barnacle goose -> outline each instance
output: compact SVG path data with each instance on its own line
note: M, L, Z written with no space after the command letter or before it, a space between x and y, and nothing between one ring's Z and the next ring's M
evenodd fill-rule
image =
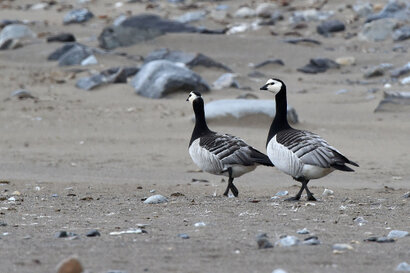
M204 171L210 173L218 175L223 175L229 177L228 185L224 193L226 197L230 190L236 198L238 195L238 190L233 183L234 178L242 176L244 174L254 170L258 165L273 166L273 165L267 156L248 145L240 138L227 134L220 134L212 131L208 128L205 117L204 102L199 92L192 91L186 100L192 103L195 116L195 126L189 144L189 154L196 165Z
M344 164L350 164L358 167L359 165L343 156L339 151L327 143L324 139L317 135L308 131L298 130L291 127L287 120L287 110L286 87L283 81L276 79L270 79L259 90L266 90L275 93L276 109L276 114L270 128L267 140L267 155L272 162L278 169L291 176L297 181L302 183L301 190L293 197L286 200L291 201L296 201L300 199L303 190L306 190L308 200L312 201L316 201L316 199L307 187L309 180L323 177L335 170L352 172L355 171Z

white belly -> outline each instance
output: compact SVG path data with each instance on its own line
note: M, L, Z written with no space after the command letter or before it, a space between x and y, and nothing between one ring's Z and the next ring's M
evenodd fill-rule
M232 177L239 177L244 174L248 172L252 171L256 168L256 164L250 166L246 166L237 164L223 164L221 160L220 160L214 155L204 148L200 147L199 142L199 138L193 142L189 148L189 153L193 161L198 167L204 171L212 174L221 175L229 177L229 173L226 171L230 166L232 169Z
M295 178L304 177L307 179L317 179L327 175L333 171L333 168L324 168L312 165L304 164L292 151L288 149L283 145L276 142L276 136L269 141L267 148L267 154L269 158L275 166L277 168L283 172Z

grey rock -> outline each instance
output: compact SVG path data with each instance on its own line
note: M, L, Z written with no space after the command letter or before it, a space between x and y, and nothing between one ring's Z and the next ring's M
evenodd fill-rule
M308 229L304 228L302 229L297 231L297 234L309 234L310 233Z
M292 14L291 21L293 23L307 22L314 21L319 21L326 20L333 16L334 15L334 11L319 11L315 9L308 9L306 10L302 10L296 11Z
M410 192L408 192L404 194L403 197L404 198L410 198Z
M191 68L198 66L217 68L222 69L229 72L233 72L230 68L221 63L217 62L211 58L204 55L200 53L188 53L181 51L176 50L172 51L166 48L155 50L148 55L144 60L144 64L150 62L154 60L167 60L173 62L179 62L184 64Z
M284 42L292 44L299 44L316 45L321 45L322 43L320 41L308 38L288 38L290 39L285 39Z
M52 61L54 60L58 60L60 66L80 65L83 61L93 53L91 49L84 45L77 43L67 43L53 52L48 56L48 60Z
M391 230L387 236L387 238L402 238L408 236L409 236L409 232L400 230Z
M266 233L262 233L257 235L256 239L258 247L258 249L274 248L273 247L273 246L269 240L268 241L268 237Z
M260 115L268 117L270 119L275 116L275 104L274 100L264 100L246 99L248 100L240 99L228 99L226 100L216 100L205 104L205 111L206 117L208 121L216 120L220 120L226 118L234 118L239 120L248 116L258 116ZM295 110L292 106L288 105L287 113L287 117L289 122L294 124L298 122L298 117Z
M401 41L405 40L410 39L410 27L409 25L405 25L395 30L392 36L394 41Z
M183 239L188 239L191 237L187 234L183 233L179 234L177 236Z
M340 67L341 66L334 61L330 59L326 58L317 58L315 59L310 59L310 60L309 64L308 64L303 67L297 69L297 71L310 74L322 73L327 71L329 69L336 69Z
M354 12L358 15L362 17L369 16L373 11L373 7L371 3L367 3L368 2L364 3L358 3L353 5L352 7Z
M387 91L386 91L384 93L384 97L380 102L376 109L375 108L375 112L399 112L410 111L410 92Z
M97 230L91 230L87 232L86 235L88 237L97 237L101 236L100 232Z
M363 40L373 41L377 42L378 41L383 41L387 39L392 37L393 30L394 30L397 25L397 21L395 19L387 18L367 23L363 26L362 30L358 35L359 38Z
M5 49L10 48L10 44L11 44L13 40L25 38L33 38L37 35L26 26L21 24L10 24L3 28L0 33L0 48L4 48ZM4 44L8 43L7 46Z
M188 23L205 19L207 12L204 10L200 10L198 11L188 12L174 19L177 21L181 23Z
M293 236L284 236L284 237L275 242L276 247L277 246L286 247L295 246L300 244L300 240L297 237Z
M89 55L89 56L82 60L81 63L82 66L93 65L98 64L98 60L96 59L95 55Z
M282 60L278 59L268 59L268 60L261 62L253 66L253 68L257 68L256 69L268 66L284 66L284 62Z
M12 92L11 97L16 97L21 100L26 99L36 99L36 97L32 95L30 91L22 89L21 89Z
M1 19L0 19L0 29L2 29L7 26L9 25L16 24L14 25L18 24L22 24L24 23L18 20Z
M410 73L410 62L406 64L403 67L392 70L390 72L391 77L397 78L399 77L407 74Z
M62 231L60 231L56 233L54 237L57 238L64 238L75 237L78 235L72 232Z
M283 197L284 196L288 195L289 192L285 190L286 191L280 191L275 194L275 196Z
M0 227L4 227L7 226L7 223L3 222L0 222Z
M410 264L406 263L407 262L403 262L401 263L396 267L395 271L403 271L410 272Z
M272 273L286 273L288 272L280 268L277 269L273 270Z
M318 26L317 27L317 32L322 35L326 37L330 36L329 33L344 31L345 30L345 26L344 23L338 20L329 20L323 22Z
M167 198L163 196L158 194L159 195L154 195L147 198L144 202L144 204L157 204L164 203L168 202Z
M211 30L188 25L180 22L164 19L156 15L148 14L139 15L130 17L124 20L118 25L113 25L105 28L99 36L98 38L100 47L107 49L113 49L119 47L132 45L141 42L153 39L167 33L179 33L183 32L194 33L221 34L225 33L225 30Z
M360 226L362 226L366 224L367 223L369 222L363 218L365 217L359 216L355 218L354 219L353 221Z
M83 8L79 9L75 9L70 11L64 16L63 21L64 24L81 23L85 22L94 17L94 14L87 9L86 8Z
M386 6L379 13L373 14L368 17L367 16L366 22L371 22L377 20L388 18L394 18L399 20L408 21L410 17L410 5L408 1L394 0L390 0Z
M245 6L240 8L235 12L234 17L239 18L248 18L255 17L256 15L256 11L250 8Z
M338 251L353 250L353 247L351 245L347 244L334 244L332 247L332 249Z
M396 241L392 238L384 237L371 237L365 240L366 241L370 242L385 243L392 243Z
M140 70L136 67L117 67L105 70L98 74L88 77L80 78L77 82L75 87L86 90L91 90L103 85L111 83L127 83L127 78L133 76Z
M266 18L270 18L274 14L277 9L277 5L273 3L260 3L256 8L255 12L258 17Z
M166 60L155 60L157 61L152 61L143 65L140 70L132 80L131 83L134 88L136 93L149 98L160 98L172 93L180 91L187 92L194 90L201 92L209 91L209 86L199 75L185 67L176 64Z
M365 70L364 75L365 79L366 78L376 77L384 75L385 72L393 68L393 65L388 63L383 63L376 66L372 67L371 67Z
M301 242L305 245L320 245L321 243L319 239L317 238L319 237L314 236L310 236L312 237L309 237L303 240L305 241Z
M0 50L11 50L16 49L22 47L22 44L19 39L8 39L10 40L6 40L3 44L0 45Z
M212 88L216 90L221 90L227 88L239 88L239 84L236 80L235 78L237 77L235 74L231 73L226 73L222 75L212 84Z
M47 37L47 42L64 42L62 43L71 42L75 42L76 40L73 34L69 33L61 33L59 34L58 34Z

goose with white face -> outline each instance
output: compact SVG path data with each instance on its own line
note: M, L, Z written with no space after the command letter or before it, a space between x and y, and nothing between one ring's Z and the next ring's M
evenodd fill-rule
M275 79L269 79L264 86L261 87L260 90L265 90L274 93L278 93L281 89L283 85L284 84L280 81Z
M200 93L195 91L191 91L187 99L185 100L188 101L192 104L194 100L202 96L201 95Z

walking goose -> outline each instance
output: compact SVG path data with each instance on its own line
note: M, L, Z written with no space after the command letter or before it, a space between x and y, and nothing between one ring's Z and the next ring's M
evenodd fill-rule
M283 81L276 79L269 79L259 90L266 90L275 93L276 109L276 114L270 128L267 140L267 154L269 158L276 167L283 172L291 176L297 181L302 183L301 189L295 196L285 200L292 201L296 201L300 199L303 190L306 190L308 200L312 201L316 201L316 199L306 186L311 179L317 179L323 177L335 170L351 172L354 170L344 164L350 164L359 167L357 163L351 161L344 156L336 149L327 143L324 139L317 135L308 131L298 130L291 127L287 120L287 110L286 87Z
M195 126L189 144L189 154L196 165L204 171L210 173L218 175L223 175L229 177L228 185L224 193L226 197L230 190L236 198L239 192L233 183L234 178L242 176L244 174L254 170L258 165L273 166L268 157L245 143L242 139L228 134L220 134L212 131L208 128L205 117L204 102L199 92L192 91L186 100L192 103L195 116Z

